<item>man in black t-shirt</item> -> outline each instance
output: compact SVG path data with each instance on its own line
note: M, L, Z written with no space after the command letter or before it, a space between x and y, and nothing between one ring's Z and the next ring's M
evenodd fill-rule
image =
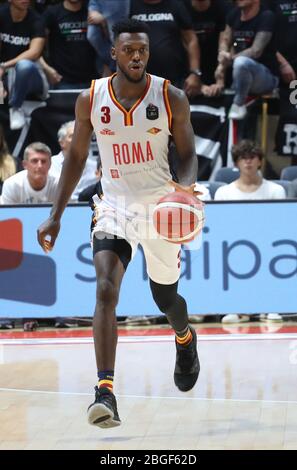
M276 16L276 35L277 57L280 67L280 74L284 83L288 84L297 78L297 51L296 47L297 43L297 0L271 0L267 2L267 6L275 12Z
M230 7L224 0L185 0L185 4L189 10L193 24L193 28L197 36L200 49L200 64L202 75L202 93L207 96L216 96L220 94L224 85L223 81L216 80L214 75L218 64L218 50L219 40L226 25L226 15Z
M233 80L232 87L235 92L234 100L229 113L229 118L236 119L243 119L247 112L245 104L246 99L249 94L262 95L270 92L278 86L278 66L276 58L275 31L275 15L270 10L261 10L260 0L237 0L237 7L230 12L227 18L227 25L224 34L224 38L220 45L220 50L218 59L219 65L216 71L216 76L223 76L228 66L233 65Z
M48 37L48 64L42 57L41 62L48 79L53 89L81 89L89 87L92 79L96 78L97 74L95 64L96 59L95 52L87 39L87 20L88 14L87 5L84 0L66 0L58 4L49 6L43 14L43 18Z
M280 98L280 106L279 119L276 134L276 150L279 155L291 156L291 164L295 165L297 160L296 155L297 110L296 101L293 97L296 96L297 60L297 0L267 0L267 6L275 12L276 16L276 33L277 57L279 65L279 71L281 78L279 94Z
M149 73L169 79L173 85L184 89L189 97L193 97L200 93L201 85L200 74L200 56L198 42L194 31L189 13L181 0L131 0L130 17L146 22L150 28L150 57L147 69Z
M47 83L43 73L39 66L38 61L43 49L45 40L45 35L39 15L29 8L29 0L10 0L10 2L0 7L0 80L3 79L5 87L9 90L10 126L13 130L22 128L25 123L25 117L22 105L27 96L33 94L43 99L47 96Z

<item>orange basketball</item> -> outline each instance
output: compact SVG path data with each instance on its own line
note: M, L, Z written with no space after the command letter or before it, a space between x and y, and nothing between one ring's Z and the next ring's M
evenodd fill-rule
M191 241L200 233L204 225L204 204L196 197L188 193L176 191L165 196L160 199L153 212L153 219L154 227L161 237L173 243L183 243Z

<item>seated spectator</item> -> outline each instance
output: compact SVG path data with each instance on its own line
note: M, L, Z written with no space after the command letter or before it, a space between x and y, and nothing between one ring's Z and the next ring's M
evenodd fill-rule
M58 132L58 139L61 150L58 154L53 156L51 161L51 165L50 174L56 178L59 179L62 169L64 159L68 157L73 135L75 121L70 121L63 124L60 128ZM81 191L88 186L97 182L96 173L97 159L90 150L90 152L84 168L82 176L71 197L71 201L74 202L78 200L78 196Z
M201 78L203 83L201 91L206 96L215 96L219 95L224 87L224 80L220 78L215 79L215 71L218 65L218 47L220 38L226 26L226 15L230 7L224 0L187 0L186 4L190 12L194 30L197 36L200 49L200 66L202 75Z
M5 138L3 129L1 125L0 126L0 195L1 195L3 183L6 179L15 174L16 170L16 164L14 159L9 153L7 144Z
M147 69L149 73L169 79L173 85L179 88L183 88L189 97L193 97L199 94L201 90L200 52L196 35L194 31L189 13L181 1L177 0L131 0L130 17L135 19L144 21L149 25L150 29L149 35L150 39L150 57L148 63Z
M295 83L297 76L297 52L296 48L297 40L297 8L296 0L267 0L267 2L276 15L276 36L277 58L279 65L280 82L279 93L280 100L279 119L275 137L275 149L278 155L282 155L291 158L291 164L296 164L296 148L297 114L296 99L292 99L293 88L296 88Z
M273 199L285 199L286 195L283 187L273 182L265 180L262 176L259 170L261 169L263 158L263 153L260 147L251 141L247 140L243 140L237 145L233 146L232 151L232 156L234 163L238 168L240 173L239 178L233 182L218 189L215 194L215 200L250 200ZM222 323L240 323L249 321L250 315L241 315L232 314L223 316ZM282 321L282 317L276 313L270 313L264 317L260 317L260 320L277 321Z
M48 5L57 3L61 0L34 0L33 5L34 3L34 9L40 14L42 14Z
M56 191L58 181L55 177L50 175L49 171L51 163L51 152L48 146L39 142L35 142L26 147L24 154L23 164L24 170L19 172L5 180L3 184L1 199L1 204L34 204L52 202Z
M87 40L87 19L88 13L86 3L82 0L66 0L55 5L48 6L43 15L44 24L47 34L48 58L46 62L44 58L41 59L41 63L45 72L52 89L83 89L89 87L92 79L96 78L97 74L95 64L96 56L94 50Z
M111 71L115 71L115 63L111 56L110 52L113 37L112 28L114 24L128 17L130 0L89 0L88 7L88 26L87 37L90 43L96 52L97 58L96 62L97 66L97 70L102 76L109 76Z
M297 77L297 54L296 50L297 36L297 25L296 4L296 0L271 0L266 2L270 9L276 13L276 37L277 57L280 67L280 73L283 83L288 84Z
M0 6L0 80L4 80L4 85L9 94L9 98L10 126L13 131L22 128L25 123L25 118L24 111L22 107L24 101L28 96L33 94L40 99L45 99L47 96L48 87L46 78L38 62L44 46L45 40L45 34L40 17L36 12L29 7L29 1L25 2L21 0L11 0L7 4Z
M227 15L227 25L224 32L223 39L220 44L220 50L218 58L219 64L215 74L217 79L224 79L226 70L229 66L233 65L232 76L233 80L232 87L236 93L229 114L229 118L234 119L242 119L246 116L247 110L245 105L246 99L249 94L260 95L270 93L278 86L278 66L276 58L275 35L275 15L270 10L261 10L260 0L237 0L237 6Z

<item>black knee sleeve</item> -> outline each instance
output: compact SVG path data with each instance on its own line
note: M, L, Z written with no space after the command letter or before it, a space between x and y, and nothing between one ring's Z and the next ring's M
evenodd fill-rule
M154 300L161 312L166 314L166 313L172 306L175 302L177 294L178 281L174 284L168 285L164 285L156 283L150 279L150 286L153 297Z
M187 327L188 323L187 306L184 298L180 296L177 292L178 286L178 282L169 285L165 285L156 283L150 279L150 286L153 297L154 300L161 312L165 314L170 324L175 331L183 331Z

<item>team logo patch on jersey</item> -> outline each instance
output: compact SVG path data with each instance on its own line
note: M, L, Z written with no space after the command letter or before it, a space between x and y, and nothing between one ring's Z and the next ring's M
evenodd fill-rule
M161 133L161 129L154 127L148 130L147 131L147 132L152 134L155 135L159 133L160 131Z
M146 110L146 115L147 119L151 120L155 120L158 119L159 115L159 111L158 107L150 103L147 107Z
M118 169L110 169L110 173L112 178L115 179L120 178L119 172Z
M115 135L115 132L107 128L105 128L101 130L100 133L100 134L105 135Z

